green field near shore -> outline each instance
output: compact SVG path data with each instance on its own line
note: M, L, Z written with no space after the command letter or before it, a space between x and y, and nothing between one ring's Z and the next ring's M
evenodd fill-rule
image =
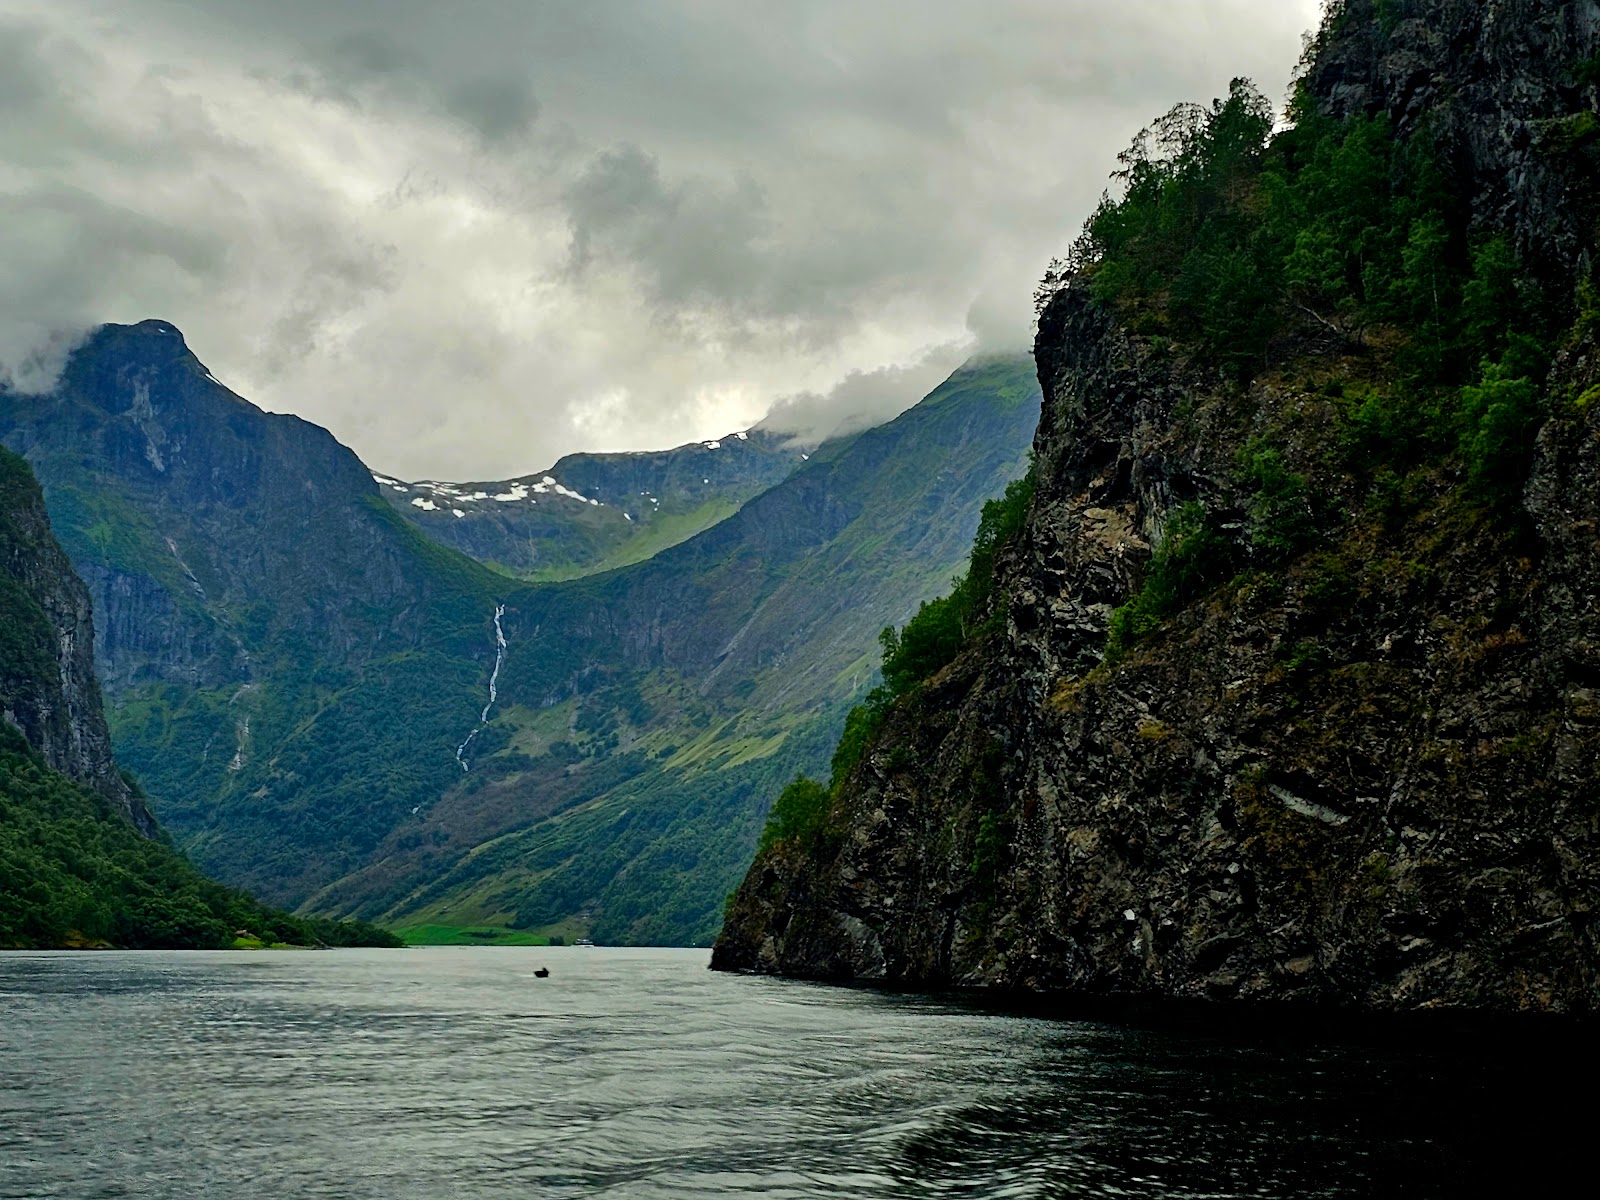
M436 924L423 924L394 930L407 946L543 946L551 944L547 936L526 931L497 926L458 927Z

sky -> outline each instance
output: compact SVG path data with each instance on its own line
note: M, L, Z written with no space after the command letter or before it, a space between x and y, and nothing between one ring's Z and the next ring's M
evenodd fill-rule
M374 468L403 478L498 479L542 469L568 451L660 448L724 434L762 421L808 438L888 418L916 401L969 355L1030 345L1033 288L1048 261L1072 241L1134 133L1176 102L1219 96L1241 74L1282 98L1318 0L292 0L0 0L0 375L22 390L44 386L71 345L97 323L167 319L222 382L260 406L324 424Z

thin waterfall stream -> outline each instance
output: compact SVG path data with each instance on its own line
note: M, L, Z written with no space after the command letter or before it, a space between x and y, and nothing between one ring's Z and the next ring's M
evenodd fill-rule
M505 609L505 604L497 604L493 618L496 643L496 657L488 685L488 699L481 712L478 725L456 749L455 756L464 773L470 770L465 756L465 752L487 724L490 712L496 702L498 677L503 664L507 644L502 625L502 619Z

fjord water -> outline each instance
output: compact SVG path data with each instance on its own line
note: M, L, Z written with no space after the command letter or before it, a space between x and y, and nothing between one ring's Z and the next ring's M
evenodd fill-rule
M950 1197L1459 1195L1497 1158L1548 1159L1551 1146L1521 1145L1501 1116L1528 1109L1493 1050L1250 1039L1001 1015L949 1001L709 973L705 951L510 948L256 953L0 954L0 1197L454 1199L472 1197Z

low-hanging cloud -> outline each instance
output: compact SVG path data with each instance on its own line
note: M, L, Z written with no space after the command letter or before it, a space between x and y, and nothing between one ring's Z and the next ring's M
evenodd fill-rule
M916 399L928 394L952 373L971 352L970 342L962 341L930 348L911 364L852 371L825 393L807 392L781 397L759 424L763 429L792 435L797 444L810 446L832 437L845 436L878 423L904 410Z
M323 423L381 470L414 476L490 478L533 470L574 449L646 448L721 434L760 420L807 438L895 415L968 353L1026 346L1033 284L1046 261L1070 241L1133 131L1176 101L1217 95L1239 73L1281 92L1316 0L1168 0L959 3L835 0L765 7L724 0L616 0L602 5L438 4L420 0L211 0L12 0L0 22L0 365L14 386L38 385L76 335L102 320L171 319L221 380L261 404Z

